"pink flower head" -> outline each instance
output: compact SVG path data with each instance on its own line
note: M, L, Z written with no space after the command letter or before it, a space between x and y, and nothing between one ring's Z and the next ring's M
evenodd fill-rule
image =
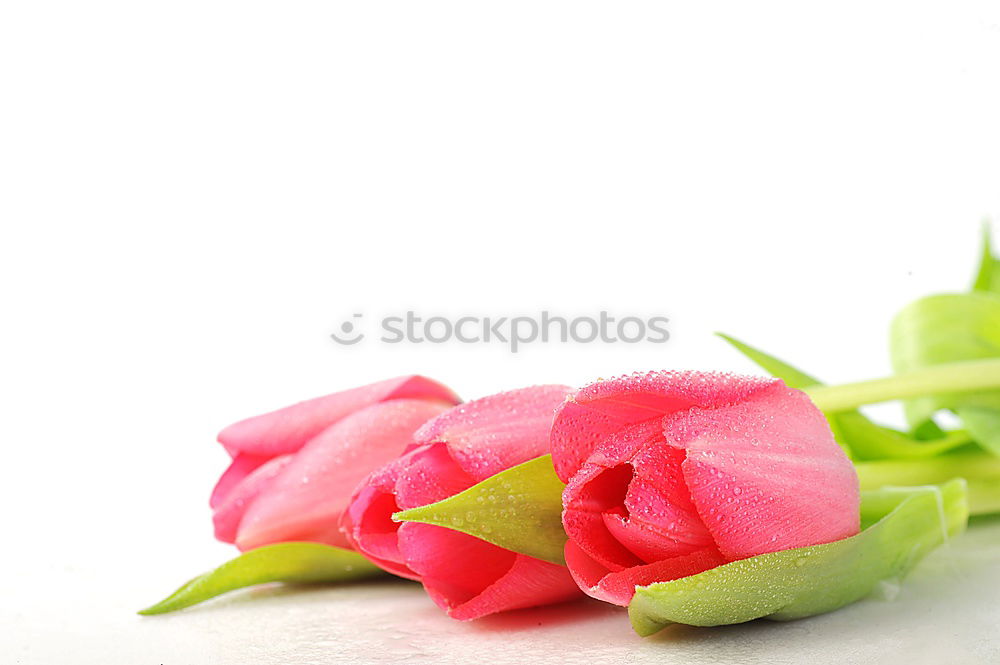
M692 575L727 562L774 551L829 542L855 535L859 529L859 494L857 477L849 460L835 442L825 418L804 393L789 388L780 380L694 372L664 372L632 375L592 384L572 395L557 411L552 431L552 451L556 471L565 482L563 523L569 538L565 551L568 567L581 588L592 597L627 606L637 586Z
M452 391L437 382L418 376L404 376L317 398L232 424L220 433L218 439L234 459L213 490L211 501L216 537L225 542L234 542L242 550L290 540L313 541L343 547L348 545L339 528L340 517L355 485L374 469L403 453L415 430L459 401Z
M501 471L547 453L553 413L569 391L565 386L539 386L498 394L457 406L424 425L414 436L414 445L405 455L372 474L356 491L342 523L353 546L376 564L397 575L422 582L432 599L454 618L468 620L496 612L563 601L580 593L565 567L506 550L463 533L438 526L411 522L399 524L391 519L393 513L446 499Z

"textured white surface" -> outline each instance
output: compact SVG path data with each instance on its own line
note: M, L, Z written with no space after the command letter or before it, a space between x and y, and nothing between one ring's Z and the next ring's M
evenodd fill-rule
M736 664L847 664L888 663L968 665L1000 662L1000 645L994 638L1000 619L1000 519L976 523L970 531L925 559L898 589L890 584L870 598L835 613L790 623L758 621L738 626L706 629L675 626L645 640L631 633L624 610L592 601L511 613L470 623L455 622L436 609L417 584L394 580L341 587L271 587L236 593L181 612L157 617L138 617L132 611L172 586L178 575L167 558L144 580L109 586L110 571L54 570L61 596L37 597L25 587L13 596L4 588L5 615L0 630L5 631L5 663L127 664L314 665L365 663L489 663L496 665L576 663Z

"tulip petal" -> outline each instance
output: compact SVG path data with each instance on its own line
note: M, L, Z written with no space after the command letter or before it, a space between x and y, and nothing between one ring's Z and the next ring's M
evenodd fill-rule
M696 574L726 563L725 559L713 548L697 550L688 554L612 572L587 555L574 541L570 540L566 545L565 557L570 571L577 585L587 594L600 600L622 606L628 606L637 586L644 586L657 582L664 582Z
M857 477L849 460L833 438L826 420L805 394L776 382L741 403L714 409L695 409L663 419L666 442L688 453L681 467L695 506L722 553L732 560L779 550L829 542L855 535L859 529L859 494Z
M463 533L437 526L417 523L404 523L398 531L399 549L410 569L419 576L437 604L446 610L465 603L479 594L511 569L517 556L514 552L500 548Z
M399 510L392 488L396 477L392 475L392 483L386 486L370 480L358 490L342 517L341 528L351 547L363 553L370 561L392 573L409 579L418 580L418 576L406 566L399 550L397 534L400 524L392 520L392 514ZM388 474L383 474L383 479L389 479Z
M564 508L562 519L567 536L606 568L616 570L641 564L642 560L612 536L604 521L603 513L622 505L631 477L631 469L625 465L611 469L595 464L587 464L572 477L563 494Z
M230 465L220 477L213 489L210 499L210 508L214 509L226 500L228 494L252 472L267 462L271 458L264 456L260 456L243 453L237 453L232 459Z
M558 385L543 385L514 390L478 399L458 406L423 426L414 437L416 444L446 443L452 456L465 472L478 482L513 466L545 454L549 452L549 435L555 410L570 391L569 387Z
M564 567L496 547L469 535L434 525L407 523L399 529L399 547L411 568L417 573L432 599L454 619L469 620L497 612L566 601L579 596L580 591Z
M329 426L355 412L374 404L396 399L419 399L455 405L459 400L451 390L439 383L425 377L412 375L395 378L305 401L268 413L237 422L221 431L217 438L231 454L243 453L266 457L295 452Z
M715 546L713 537L706 527L693 501L682 470L686 456L685 452L671 447L664 442L657 442L643 448L630 462L635 470L625 498L625 505L631 521L662 535L673 543L668 551L670 556L688 553L692 550Z
M612 434L629 425L643 422L695 406L708 408L721 406L743 400L776 381L772 379L747 377L715 373L665 371L631 375L593 383L572 395L558 408L552 431L551 451L558 475L565 483Z
M216 539L229 543L235 542L239 526L246 509L288 464L292 460L292 455L283 455L266 462L255 469L247 475L234 487L226 495L226 499L213 511L213 521Z
M602 515L605 526L614 538L637 556L643 562L653 562L689 553L696 548L689 544L660 532L654 525L649 525L630 515L617 515L609 512Z
M390 572L412 579L419 579L419 575L407 566L398 544L399 523L393 519L393 514L402 509L425 505L461 491L475 482L454 462L443 443L410 448L404 455L371 474L357 490L342 518L342 527L350 545Z
M345 547L348 542L339 529L340 518L357 484L373 469L388 462L405 450L414 432L420 425L449 407L442 401L396 399L366 407L346 417L311 440L297 453L288 465L247 509L239 528L236 545L243 550L271 543L290 540L307 540Z
M623 426L621 431L611 433L586 464L572 477L565 490L563 522L568 536L590 556L612 571L685 554L714 544L693 504L681 471L685 452L663 444L662 426L657 419Z
M517 555L513 566L502 576L476 596L464 603L451 608L448 613L452 618L460 620L471 620L497 612L520 609L570 601L581 597L580 589L563 566L543 561L524 555Z
M411 450L407 455L407 463L402 465L395 487L396 502L401 509L406 509L431 504L456 494L475 484L475 480L460 467L449 452L448 447L444 444L423 445Z

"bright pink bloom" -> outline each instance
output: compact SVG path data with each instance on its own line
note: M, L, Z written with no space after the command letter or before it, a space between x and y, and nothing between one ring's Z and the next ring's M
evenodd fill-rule
M860 528L858 479L849 460L834 440L824 416L801 391L790 389L780 380L694 372L660 372L596 382L573 395L559 408L552 429L552 452L557 473L565 482L563 523L569 538L565 551L568 566L581 588L589 595L618 605L628 605L636 586L688 576L731 561L773 551L830 542L856 534Z
M320 542L343 547L348 545L339 528L340 517L354 488L369 472L402 454L418 427L457 403L457 397L443 385L421 376L404 376L306 401L230 425L217 436L234 460L218 482L211 496L216 536L245 550L271 543L295 540Z
M540 386L498 394L458 406L424 425L414 437L415 446L402 457L372 474L358 489L344 517L344 529L355 548L379 566L395 574L422 582L432 599L454 618L468 620L496 612L564 601L581 594L566 568L501 548L465 534L442 527L409 522L400 524L390 518L394 512L432 503L454 495L499 472L548 452L549 434L554 411L570 390L563 386Z

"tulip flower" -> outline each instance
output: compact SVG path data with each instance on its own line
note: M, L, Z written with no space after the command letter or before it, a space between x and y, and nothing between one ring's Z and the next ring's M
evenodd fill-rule
M410 442L414 432L424 423L460 401L451 390L436 382L420 376L404 376L313 399L232 424L218 435L218 440L232 456L232 463L219 480L210 500L217 539L235 543L241 551L283 541L310 541L343 547L348 545L339 528L340 517L355 486L374 469L399 456Z
M547 453L553 413L570 390L562 386L540 386L498 394L457 406L424 425L414 436L414 446L401 458L374 472L357 490L344 517L344 528L352 545L372 562L395 574L422 582L432 599L453 618L466 620L501 611L564 601L581 594L565 567L501 548L461 532L434 525L411 522L399 524L391 518L398 511L430 504L454 495L506 469Z
M849 460L835 441L825 418L804 393L789 388L780 380L694 372L663 372L635 375L594 383L573 394L557 411L552 430L552 454L556 472L567 485L563 497L563 524L569 538L565 548L566 563L578 584L589 596L627 606L636 587L686 577L732 561L776 551L830 542L854 535L859 531L859 494L857 477Z

